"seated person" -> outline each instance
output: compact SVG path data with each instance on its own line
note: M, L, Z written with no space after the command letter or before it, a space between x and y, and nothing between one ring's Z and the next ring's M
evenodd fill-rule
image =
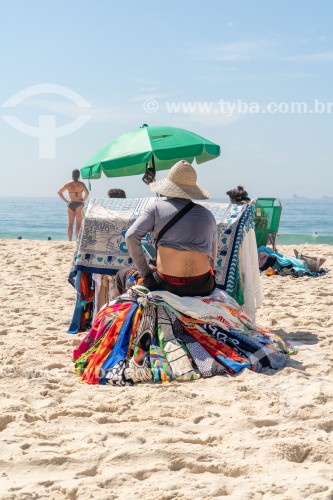
M109 189L107 194L109 198L126 198L126 194L124 190L117 188L111 188L113 189Z
M215 219L211 212L202 206L191 202L192 199L210 199L209 193L196 185L197 177L195 170L188 162L182 160L174 165L169 172L167 177L163 179L150 184L150 189L166 198L150 205L146 210L133 224L126 233L126 241L130 256L137 270L137 274L143 278L140 284L151 290L165 290L180 296L208 296L216 287L212 266L216 263L217 241L217 227ZM153 235L157 249L156 267L149 266L143 252L141 240L150 231ZM133 269L123 268L117 275L116 283L119 293L125 292L127 278L133 273ZM179 213L181 217L175 222L164 232L165 226Z
M237 186L237 188L230 190L225 193L229 196L230 200L230 203L239 203L246 204L250 202L251 201L248 195L243 186Z

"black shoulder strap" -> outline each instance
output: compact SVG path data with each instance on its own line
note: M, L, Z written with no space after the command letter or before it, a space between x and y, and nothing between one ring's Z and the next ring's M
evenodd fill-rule
M157 247L160 240L171 227L175 224L188 212L196 205L191 201L183 207L177 214L168 221L166 225L162 228L157 236L155 243L156 251Z

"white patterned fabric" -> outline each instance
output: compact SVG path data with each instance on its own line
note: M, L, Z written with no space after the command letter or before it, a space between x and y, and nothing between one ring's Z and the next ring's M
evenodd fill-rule
M255 314L256 308L258 308L262 305L263 297L262 285L258 263L258 256L255 233L252 227L246 235L245 235L239 251L239 264L241 284L244 301L242 307L245 312L250 318L252 322L255 322Z
M200 377L200 374L195 372L189 359L184 350L176 338L175 338L171 321L164 307L162 306L157 306L158 332L157 332L160 345L172 370L174 378L181 381L189 380L193 380Z

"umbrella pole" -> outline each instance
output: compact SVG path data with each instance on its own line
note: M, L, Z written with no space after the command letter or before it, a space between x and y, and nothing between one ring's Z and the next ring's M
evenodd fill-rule
M151 165L148 163L146 163L146 171L142 179L144 183L145 183L148 185L155 180L156 172L155 164L154 155L152 155L151 160Z
M92 171L92 167L90 167L89 176L89 180L88 184L89 192L91 192L91 183Z

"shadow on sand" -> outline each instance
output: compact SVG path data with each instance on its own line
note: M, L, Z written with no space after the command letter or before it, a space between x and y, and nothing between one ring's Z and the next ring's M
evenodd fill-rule
M280 336L284 339L296 346L307 345L313 345L317 344L319 340L318 336L312 333L304 331L300 331L288 332L282 329L276 330L270 330L274 333Z

